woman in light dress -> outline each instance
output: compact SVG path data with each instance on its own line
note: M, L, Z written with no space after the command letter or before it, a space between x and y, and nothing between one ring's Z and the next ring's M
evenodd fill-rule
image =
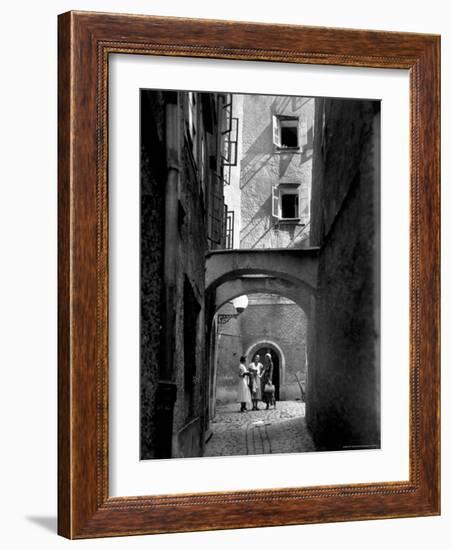
M261 382L261 378L263 367L262 363L260 363L260 357L257 353L253 362L249 365L248 370L250 374L249 379L249 384L251 396L252 404L252 410L259 410L258 405L258 401L262 399Z
M240 359L239 371L238 374L239 378L237 390L237 400L241 405L240 412L243 412L247 410L246 404L251 402L251 396L249 388L248 381L249 373L246 367L246 357L242 356Z

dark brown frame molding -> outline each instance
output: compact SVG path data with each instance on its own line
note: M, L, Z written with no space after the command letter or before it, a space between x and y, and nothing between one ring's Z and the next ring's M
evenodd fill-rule
M59 16L59 97L58 172L59 244L58 391L59 409L58 532L67 538L79 538L250 527L400 517L438 515L440 510L440 405L439 307L440 110L440 37L433 35L309 27L82 12L69 12ZM281 489L134 497L108 497L108 223L108 131L107 120L108 62L110 53L179 56L404 69L410 72L411 177L410 193L410 481Z

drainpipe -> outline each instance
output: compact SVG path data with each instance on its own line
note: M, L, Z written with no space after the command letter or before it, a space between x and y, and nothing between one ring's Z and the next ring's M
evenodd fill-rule
M170 458L172 454L173 420L174 407L177 389L175 377L176 318L178 247L179 249L177 220L178 212L178 183L180 167L179 154L179 122L177 93L173 92L165 94L166 140L166 156L167 174L165 192L164 254L163 278L164 290L162 313L162 352L159 367L159 379L156 396L156 458Z

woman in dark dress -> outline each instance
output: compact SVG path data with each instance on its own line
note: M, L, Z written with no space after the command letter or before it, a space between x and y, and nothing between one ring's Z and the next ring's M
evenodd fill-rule
M270 404L273 404L276 408L275 395L275 389L273 383L273 364L272 359L270 353L266 353L264 360L264 368L261 379L262 383L262 390L263 400L266 404L266 409L269 409Z

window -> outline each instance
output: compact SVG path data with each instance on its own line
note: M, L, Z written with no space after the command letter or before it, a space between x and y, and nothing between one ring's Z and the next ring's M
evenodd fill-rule
M224 248L229 249L233 249L234 239L234 211L228 209L228 207L225 203L224 208L224 239L225 243Z
M298 147L298 119L280 119L280 147Z
M273 115L273 142L277 150L283 150L302 151L303 146L307 144L307 127L306 122L299 119L300 117L280 115Z
M273 116L273 142L278 148L287 149L297 149L299 146L298 125L299 117L277 116Z
M305 221L300 214L300 195L299 191L300 187L299 184L274 184L272 191L272 216L282 221L291 221L298 222Z
M298 194L292 193L282 193L281 196L281 219L289 219L298 218L298 203L299 199Z

